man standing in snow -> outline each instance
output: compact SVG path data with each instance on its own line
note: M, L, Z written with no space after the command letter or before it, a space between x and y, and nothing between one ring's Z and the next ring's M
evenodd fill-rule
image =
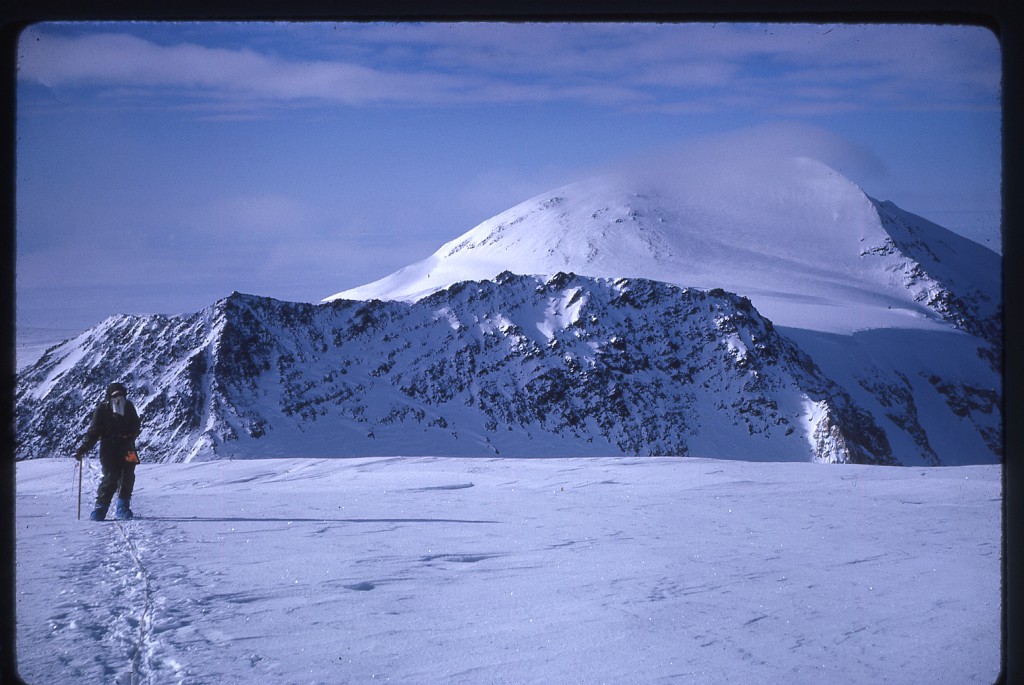
M100 458L103 474L97 493L95 508L90 517L94 521L104 520L114 493L118 492L115 515L120 519L131 519L133 515L129 506L135 480L135 467L138 462L134 442L140 431L141 422L134 406L126 397L126 387L120 383L113 383L108 386L105 399L96 409L82 446L76 451L75 458L79 460L100 441Z

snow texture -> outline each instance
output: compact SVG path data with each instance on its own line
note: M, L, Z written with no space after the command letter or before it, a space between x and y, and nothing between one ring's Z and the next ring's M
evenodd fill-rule
M824 682L992 683L1000 664L1000 466L913 468L622 457L565 459L433 458L285 459L144 465L139 468L134 522L75 521L72 460L34 460L17 463L17 652L19 673L28 683L228 685L246 683L784 683L817 685ZM97 485L98 469L93 460L85 467L87 498Z

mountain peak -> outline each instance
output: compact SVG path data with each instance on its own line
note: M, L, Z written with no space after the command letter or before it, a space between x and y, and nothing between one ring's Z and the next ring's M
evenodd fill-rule
M762 312L778 324L813 330L848 333L858 330L892 327L935 327L946 316L907 290L907 281L915 277L920 263L900 250L885 250L893 242L876 202L856 184L821 162L803 156L776 160L755 158L744 164L714 165L645 173L610 174L543 193L501 213L442 246L434 254L377 281L330 296L325 299L377 299L414 301L460 281L489 279L503 271L546 276L563 270L600 278L643 277L687 287L720 288L748 296ZM896 211L886 204L886 217Z

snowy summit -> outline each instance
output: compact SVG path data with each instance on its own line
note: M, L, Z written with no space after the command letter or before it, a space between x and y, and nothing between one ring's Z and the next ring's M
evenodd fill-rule
M708 160L663 172L614 174L574 184L534 197L488 220L446 244L429 257L370 284L340 292L325 299L416 300L460 281L488 279L505 270L522 274L551 275L561 271L599 277L641 277L689 287L719 288L748 297L760 312L779 325L841 333L878 328L931 328L946 316L933 300L946 290L964 294L980 319L991 320L998 309L1000 258L991 251L891 204L870 199L858 186L821 162L802 157L770 161L756 157L745 165L717 165ZM912 248L915 241L927 241L933 265Z

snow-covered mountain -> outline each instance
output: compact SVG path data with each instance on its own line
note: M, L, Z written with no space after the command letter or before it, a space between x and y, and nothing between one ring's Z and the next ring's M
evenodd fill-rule
M703 292L640 279L592 279L561 273L548 281L505 273L495 281L465 282L415 303L340 300L328 305L306 305L235 294L189 317L116 317L52 350L20 378L16 401L20 457L71 454L103 385L115 378L126 382L147 425L140 451L152 458L174 461L239 456L325 456L419 453L522 456L565 456L625 454L715 455L730 458L876 463L899 462L877 422L743 299L721 291Z
M644 277L688 287L725 290L743 295L883 425L903 463L967 463L1001 458L1002 259L998 254L888 201L877 201L832 168L809 158L774 159L754 154L744 163L707 156L680 166L653 165L647 171L613 174L546 192L490 219L441 247L437 252L378 281L328 297L413 301L463 280L489 278L504 268L518 273L549 274L562 270L597 277Z
M992 251L886 202L878 202L836 171L807 157L772 161L760 159L718 167L709 160L662 175L610 175L560 188L522 203L490 219L441 247L431 256L372 283L338 293L325 299L361 299L414 300L457 282L492 278L501 271L549 275L562 271L597 277L639 277L705 289L719 288L748 297L760 312L778 325L818 331L847 333L878 328L942 329L945 321L996 344L999 338L1001 257Z
M112 379L127 383L145 420L142 455L168 461L236 457L414 454L533 456L669 454L725 458L937 465L998 462L1001 458L1001 258L988 250L886 202L875 201L840 174L808 158L657 176L607 177L545 193L487 221L425 259L380 281L333 296L320 305L286 303L237 293L192 316L113 318L50 351L18 375L16 416L19 458L69 454L84 430L92 407Z

